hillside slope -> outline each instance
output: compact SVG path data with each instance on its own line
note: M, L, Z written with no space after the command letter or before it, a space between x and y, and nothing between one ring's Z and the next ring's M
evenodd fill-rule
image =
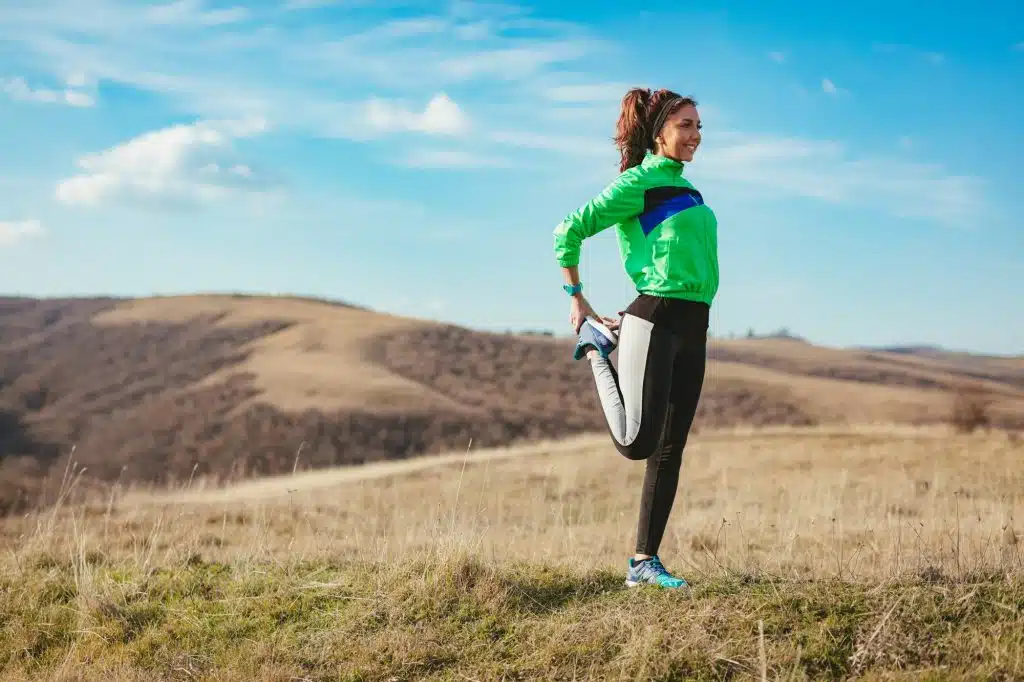
M571 341L478 332L456 326L386 315L350 306L296 298L228 296L189 296L130 300L100 299L46 300L0 298L0 512L51 502L71 462L86 468L82 486L114 481L165 484L198 476L224 480L459 449L503 445L604 429L587 366L571 361ZM946 419L952 389L965 380L985 387L996 400L993 413L999 426L1024 425L1024 360L1000 359L985 363L973 358L919 358L897 354L824 349L793 341L714 341L697 427L858 422L928 423Z

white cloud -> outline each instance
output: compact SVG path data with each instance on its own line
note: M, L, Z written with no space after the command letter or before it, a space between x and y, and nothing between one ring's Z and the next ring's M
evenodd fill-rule
M557 43L535 44L525 46L487 50L443 59L438 62L437 69L445 78L457 81L491 77L512 80L530 77L551 65L580 58L590 51L591 46L583 41L565 41Z
M294 11L318 9L342 4L347 7L362 6L376 3L380 4L381 0L285 0L281 6L284 11Z
M44 235L45 231L40 221L33 219L29 220L8 222L0 221L0 247L6 247L11 246L25 239Z
M89 44L98 38L133 46L141 52L151 51L161 46L151 40L168 40L179 39L188 32L222 28L226 25L240 22L252 16L249 10L241 6L210 8L208 0L175 0L160 2L131 2L127 0L35 0L30 3L0 3L0 27L8 29L7 36L19 42L30 42L60 37Z
M543 96L549 100L564 103L619 103L631 86L623 83L588 83L586 84L569 84L548 86L542 89Z
M937 51L924 50L910 45L894 43L873 43L872 48L875 52L886 54L900 54L909 55L915 58L921 58L935 65L940 65L946 62L946 55Z
M365 122L369 129L375 132L417 132L431 134L454 135L466 132L470 125L468 117L453 100L442 93L433 97L422 112L414 112L397 103L374 98L368 101L364 106Z
M11 79L0 79L0 90L13 100L21 102L31 102L52 104L57 103L75 107L90 107L95 105L95 98L88 93L75 89L73 84L69 83L69 87L62 90L30 87L24 78L18 77Z
M388 20L355 32L338 37L326 42L315 41L308 54L316 55L318 49L325 48L329 50L345 50L351 54L355 51L371 51L385 44L394 47L395 43L408 42L412 39L428 37L443 33L450 28L450 23L443 18L427 16Z
M71 106L80 107L91 107L95 105L95 100L90 94L70 90L66 90L64 93L65 102Z
M483 20L457 25L453 30L456 36L462 40L473 41L485 40L493 35L493 23L489 20Z
M821 85L822 92L832 96L841 96L849 94L849 90L838 86L834 81L828 78L823 78Z
M768 54L769 59L777 63L784 63L786 58L785 54L779 51L770 51Z
M610 143L597 138L580 135L560 135L518 131L494 131L487 134L487 138L492 142L513 147L568 154L577 156L604 157L616 153Z
M139 89L163 97L176 113L203 119L263 116L275 127L315 136L364 138L367 133L390 131L452 134L465 129L466 119L448 97L437 97L428 111L412 111L392 100L430 97L473 82L484 95L488 109L493 113L520 104L509 83L535 83L574 59L603 51L606 47L577 24L534 19L521 7L497 3L449 2L431 8L417 0L385 0L384 7L366 0L278 0L248 5L246 10L210 0L180 0L152 5L119 0L38 0L30 4L0 5L0 40L19 49L36 68L66 77L81 72L91 79ZM291 11L332 4L346 8L329 27L318 23L294 22ZM404 17L396 20L388 8L401 4Z
M449 4L449 10L454 17L469 20L487 18L505 19L522 16L525 10L523 6L518 4L499 2L484 2L477 0L451 0Z
M234 7L219 9L206 9L203 0L176 0L168 3L146 7L142 10L148 23L156 25L186 26L190 25L203 26L215 26L234 23L244 20L249 16L248 10L242 7Z
M404 4L403 20L367 0L280 0L233 9L230 1L179 0L154 7L125 0L36 0L32 3L0 3L0 40L24 52L20 57L72 84L110 81L160 95L181 114L207 121L262 117L279 130L314 136L371 139L396 134L460 137L459 149L404 148L395 156L416 167L480 167L505 161L510 151L532 152L523 163L545 163L548 154L574 157L585 172L606 175L614 170L618 155L609 140L615 107L627 88L623 84L577 81L584 69L562 74L579 57L611 58L616 50L574 24L534 19L522 6L453 1L426 10L419 1L388 0L385 5ZM737 188L765 188L783 196L874 206L896 214L925 216L949 223L963 219L981 200L978 180L957 177L940 167L882 158L857 158L835 142L760 135L709 136L693 170ZM65 201L93 204L121 199L196 200L266 185L262 170L231 153L232 134L205 123L157 131L82 160L82 173L61 183L57 194ZM342 13L340 23L297 22L282 10L310 9L335 4L359 10ZM847 92L829 78L820 81L822 92L836 96ZM455 90L471 83L475 99L470 108ZM537 92L547 99L545 107L535 107ZM783 52L770 52L768 58L785 62Z
M977 177L953 175L940 166L884 157L853 157L842 143L834 141L733 133L705 136L705 142L689 174L697 179L732 185L738 188L778 196L801 197L832 203L864 206L899 217L928 219L951 226L969 226L984 210L983 182Z
M344 0L286 0L283 5L284 11L293 11L309 9L315 9L330 6L341 2Z
M491 156L463 150L437 149L413 149L401 160L401 165L414 168L451 169L496 168L507 168L513 165L509 160L499 157Z
M74 72L68 75L65 82L68 87L73 88L83 88L89 85L89 77L83 72Z
M146 133L100 153L88 155L79 160L78 165L84 172L59 183L55 192L57 200L69 204L94 206L116 202L179 205L215 200L238 193L267 191L271 185L248 165L239 160L231 144L232 140L264 132L265 127L262 121L204 121L186 125L182 124Z

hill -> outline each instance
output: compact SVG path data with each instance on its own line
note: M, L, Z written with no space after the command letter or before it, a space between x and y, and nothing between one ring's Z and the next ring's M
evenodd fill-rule
M52 502L71 463L86 470L81 487L127 481L163 485L199 478L220 481L446 451L559 438L604 428L588 370L570 359L571 341L540 336L485 333L447 324L393 316L343 304L287 297L184 296L141 299L0 299L0 513ZM697 428L745 425L799 425L884 422L923 424L947 420L953 392L966 383L983 388L994 401L991 411L996 426L1019 428L1024 424L1024 360L939 354L923 357L894 353L828 349L789 339L714 341Z

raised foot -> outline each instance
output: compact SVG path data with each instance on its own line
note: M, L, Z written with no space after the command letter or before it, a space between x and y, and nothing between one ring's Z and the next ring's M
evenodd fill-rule
M615 333L601 322L592 317L586 319L581 327L574 353L574 359L578 360L582 358L592 349L597 351L602 357L607 358L617 345L618 339Z

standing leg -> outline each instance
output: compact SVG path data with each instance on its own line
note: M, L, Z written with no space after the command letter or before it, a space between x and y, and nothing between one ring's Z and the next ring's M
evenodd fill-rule
M706 338L695 338L691 332L681 338L680 347L674 362L670 405L666 431L657 455L647 460L636 537L636 554L630 561L626 581L628 587L648 583L670 588L686 587L686 581L672 575L662 564L658 554L677 491L683 451L694 419L703 385L706 362Z
M676 357L673 374L674 378L665 436L657 454L647 460L641 500L641 508L637 531L636 552L638 556L657 556L677 491L683 452L696 412L704 380L706 357L704 344L688 340L682 346Z

